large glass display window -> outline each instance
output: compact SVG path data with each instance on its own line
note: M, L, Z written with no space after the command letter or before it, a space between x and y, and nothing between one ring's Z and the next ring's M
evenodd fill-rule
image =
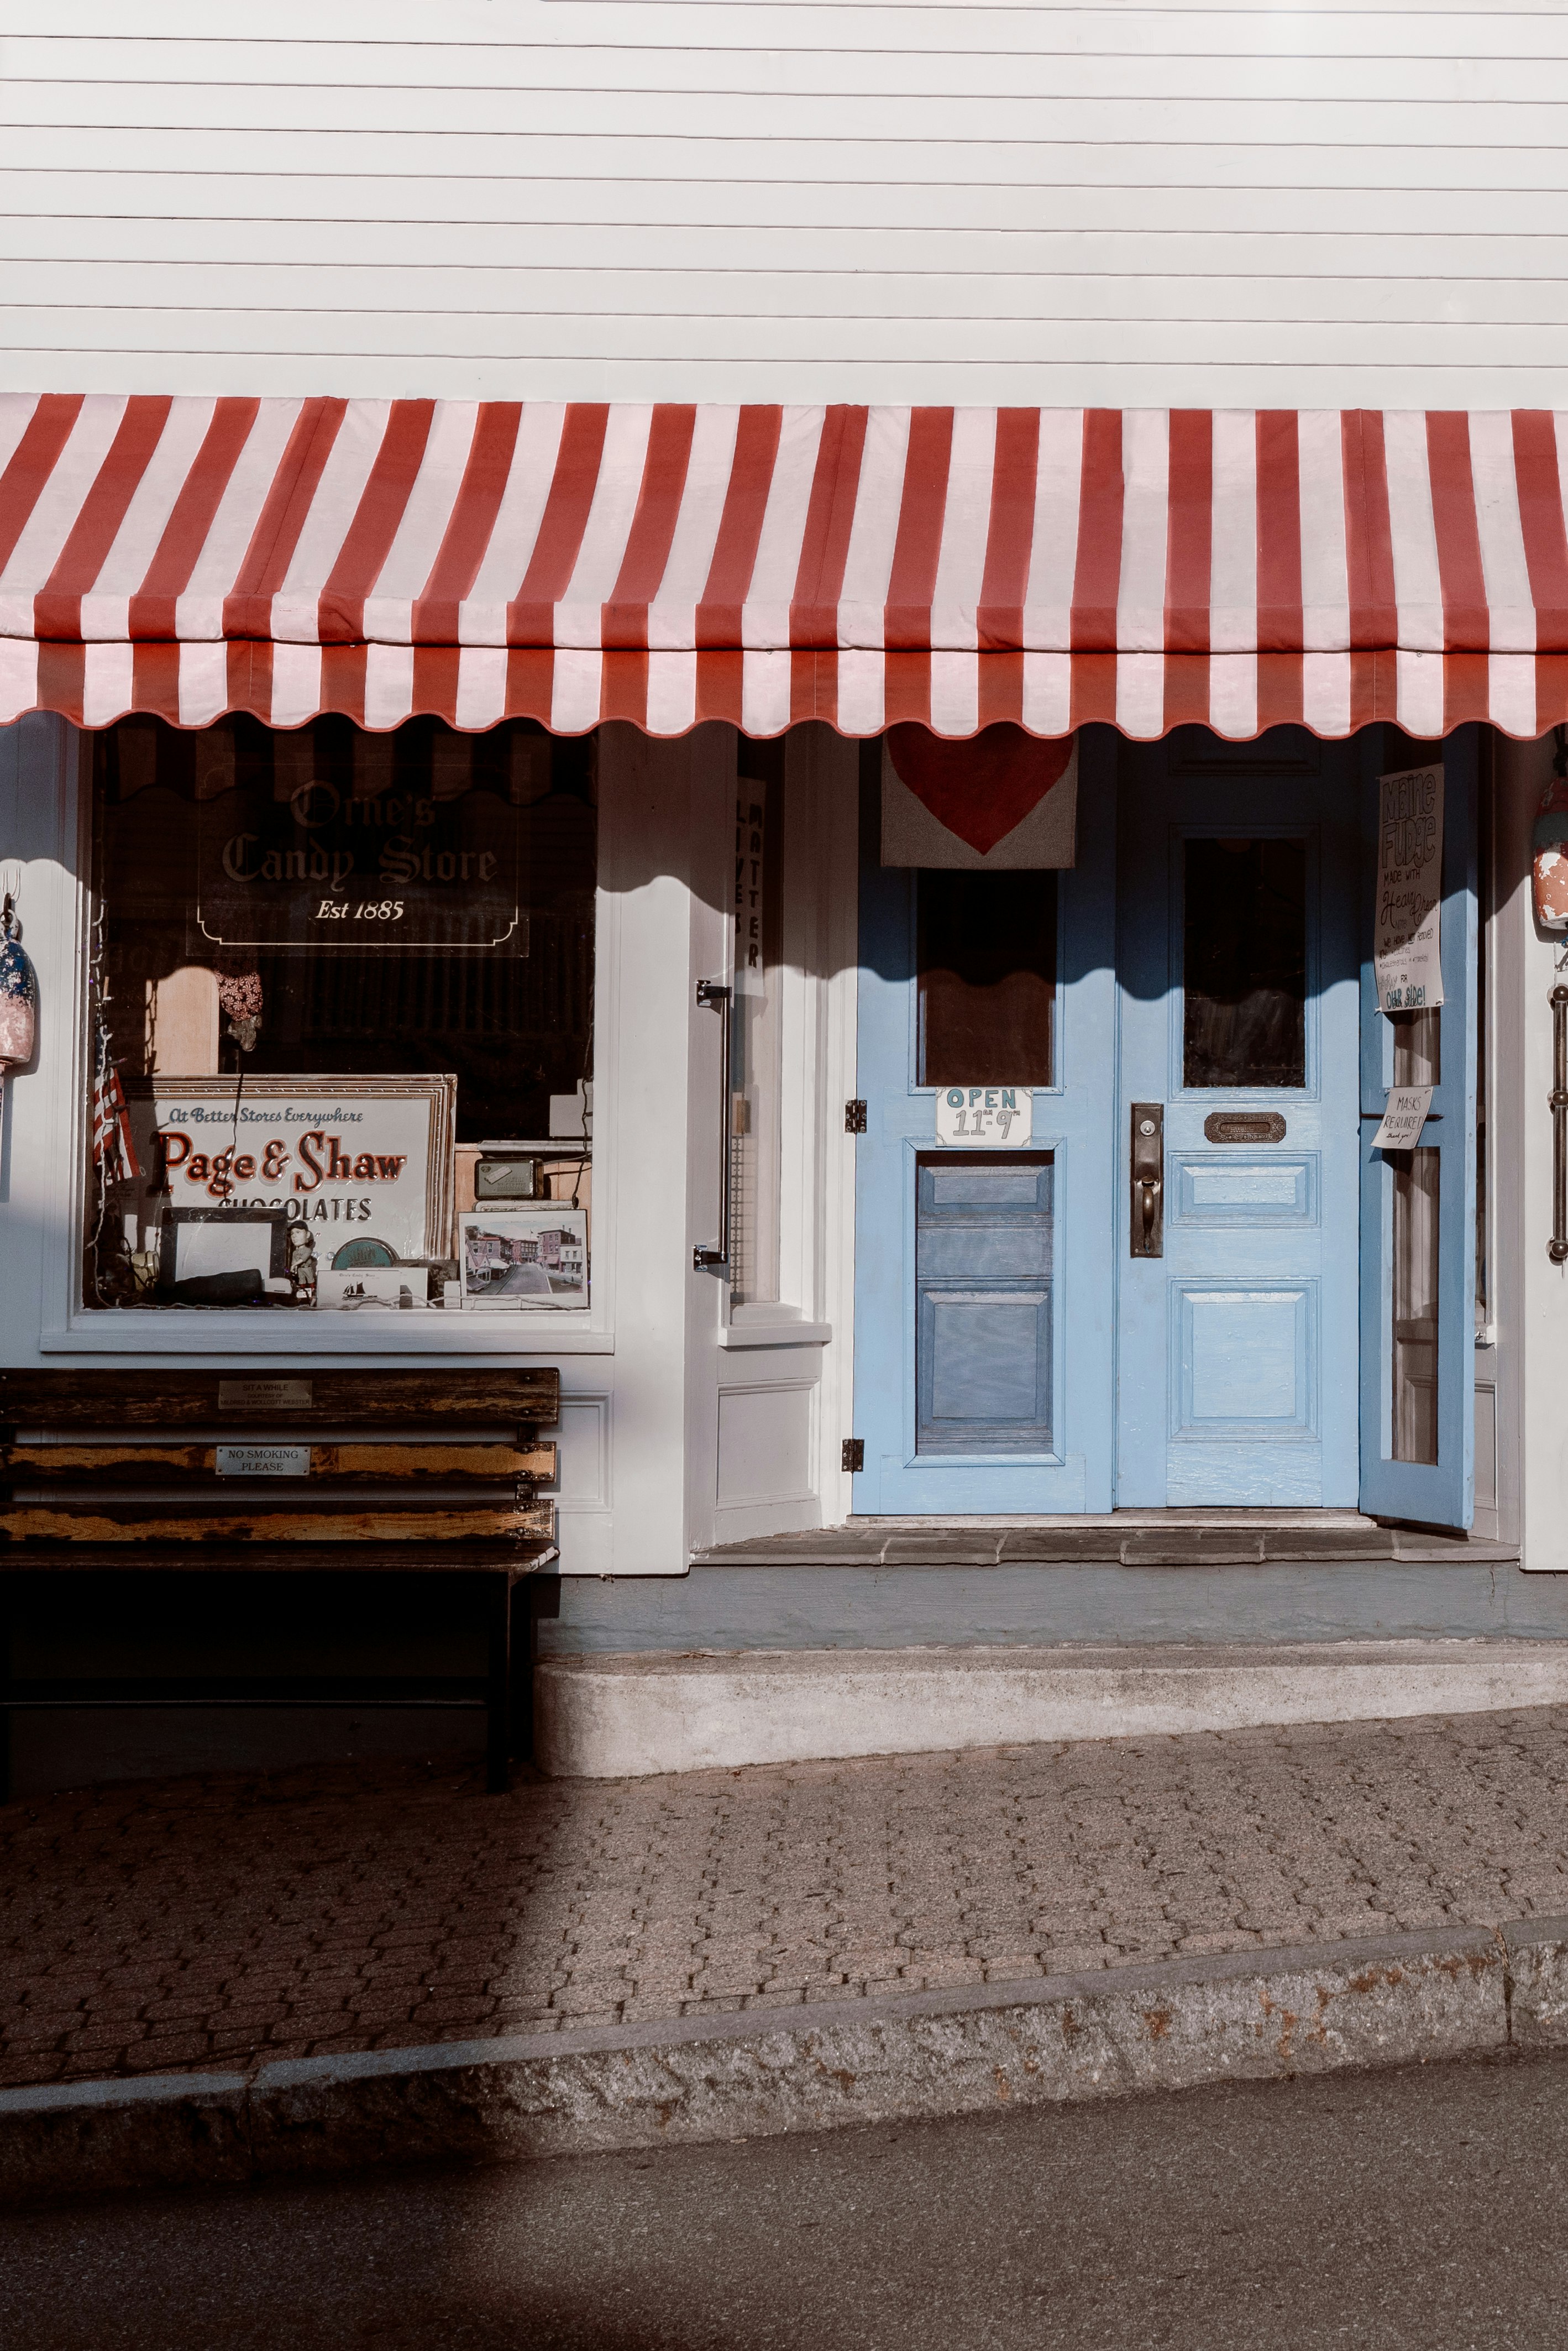
M239 716L198 733L130 718L93 737L89 1157L82 1290L89 1307L145 1311L577 1312L588 1308L591 1286L596 797L596 740L552 737L528 721L466 736L429 718L376 736L330 716L287 734Z

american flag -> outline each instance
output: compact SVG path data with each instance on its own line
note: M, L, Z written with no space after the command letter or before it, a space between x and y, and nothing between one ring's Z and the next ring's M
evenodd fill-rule
M118 1068L110 1053L109 1027L100 1013L98 1021L92 1114L92 1151L94 1162L103 1168L109 1180L126 1178L140 1179L141 1174Z

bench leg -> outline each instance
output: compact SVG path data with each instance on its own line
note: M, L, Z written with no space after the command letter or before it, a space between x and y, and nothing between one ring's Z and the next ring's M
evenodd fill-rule
M512 1740L512 1683L510 1646L512 1576L504 1572L488 1576L487 1792L506 1792L509 1790Z
M0 1704L0 1804L7 1804L11 1800L13 1734L16 1716L9 1705ZM8 1583L0 1595L0 1676L8 1690L14 1669L13 1639L13 1594Z
M513 1583L511 1607L511 1753L514 1761L533 1761L533 1690L535 1589L532 1577L521 1574Z

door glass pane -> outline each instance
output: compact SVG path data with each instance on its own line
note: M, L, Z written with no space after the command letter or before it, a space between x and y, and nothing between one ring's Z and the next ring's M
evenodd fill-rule
M1434 1147L1388 1155L1393 1176L1393 1459L1433 1466L1437 1462L1438 1336L1438 1265L1440 1153Z
M1043 1086L1052 1083L1057 899L1055 872L1030 870L995 873L925 869L917 880L917 956L919 978L919 1085L996 1083Z
M1416 1012L1391 1016L1394 1036L1394 1086L1411 1087L1427 1084L1436 1085L1441 1081L1441 1008L1432 1008Z
M917 1172L916 1280L917 1452L977 1456L1050 1452L1052 1447L1052 1160L1050 1155L954 1154L919 1158Z
M1300 839L1198 839L1185 842L1184 938L1184 1085L1189 1088L1300 1088L1305 1084L1306 911L1306 842Z

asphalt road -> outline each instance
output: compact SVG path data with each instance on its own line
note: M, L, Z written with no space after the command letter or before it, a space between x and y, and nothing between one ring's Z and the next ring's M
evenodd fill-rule
M394 2174L322 2185L125 2199L0 2219L0 2342L34 2351L185 2351L185 2346L439 2346L439 2351L697 2351L697 2346L787 2351L1316 2351L1316 2346L1436 2351L1552 2350L1568 2336L1568 2057L1217 2089L1105 2105L462 2173Z

